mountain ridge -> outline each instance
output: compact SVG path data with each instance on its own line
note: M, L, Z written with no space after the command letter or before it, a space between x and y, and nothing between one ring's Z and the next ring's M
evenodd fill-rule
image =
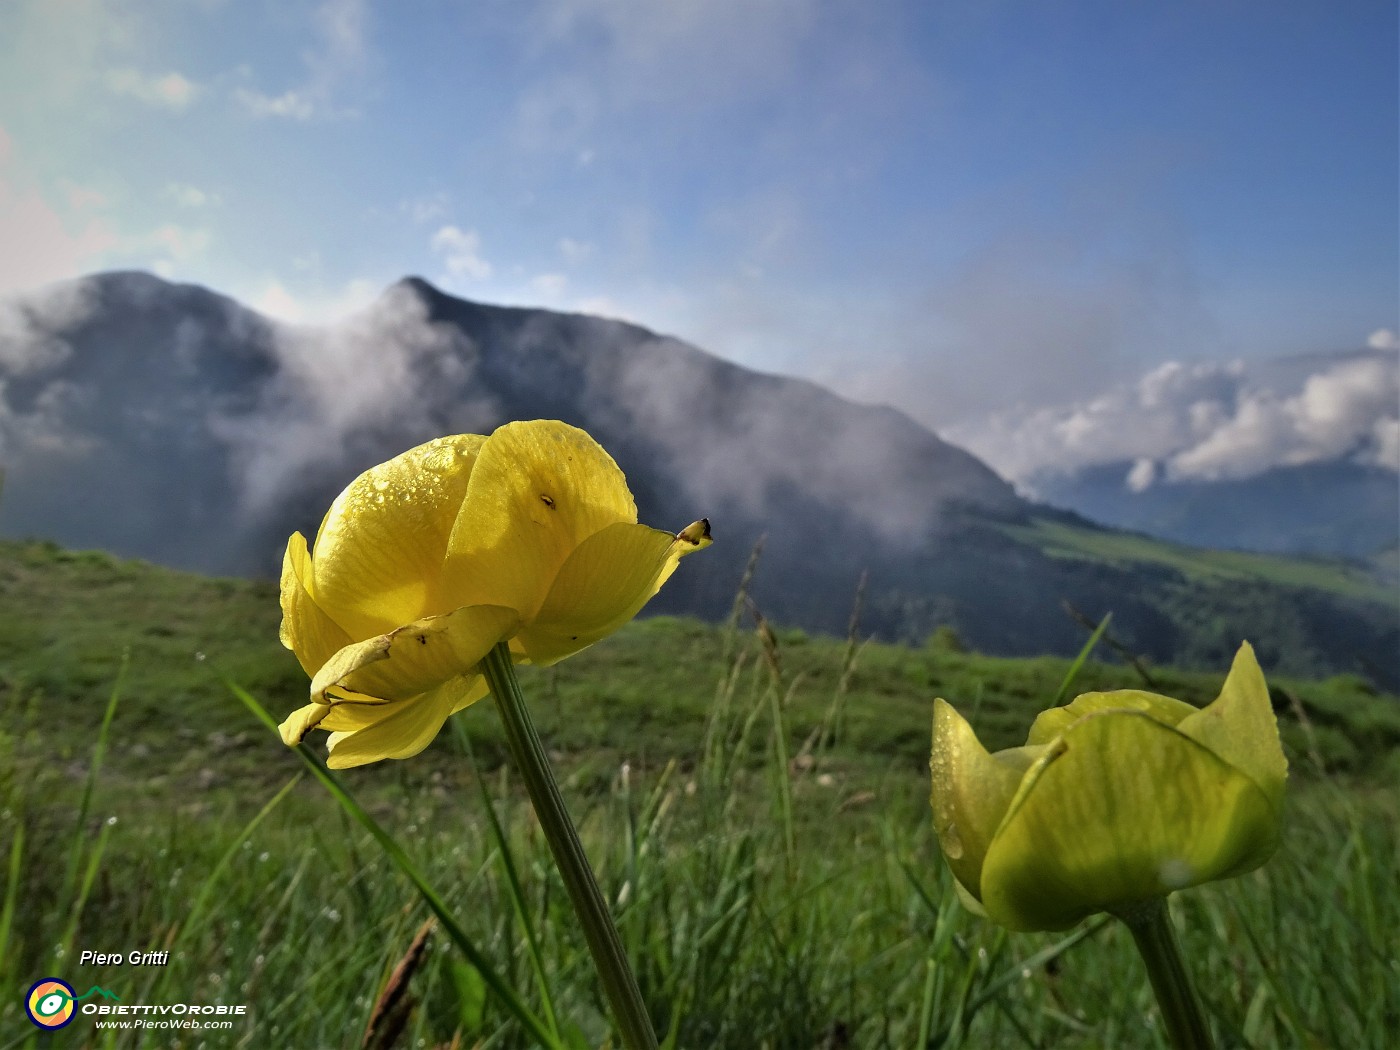
M1281 658L1306 671L1380 668L1379 678L1400 680L1400 618L1387 603L1326 586L1296 586L1261 562L1244 569L1253 607L1228 592L1241 589L1186 558L1099 556L1109 531L1022 498L984 463L891 408L854 404L813 383L751 371L630 322L460 300L413 276L394 283L364 310L325 327L280 323L199 285L174 285L138 271L82 278L0 313L0 459L9 474L0 515L0 533L34 535L206 572L270 575L291 530L313 534L329 501L357 472L442 432L487 432L511 418L556 417L588 429L624 468L644 522L674 529L704 514L714 521L718 543L664 589L650 608L717 619L728 614L751 549L764 536L764 555L751 593L769 619L831 634L844 631L862 578L864 628L887 639L920 639L941 624L957 629L970 645L992 653L1074 652L1084 634L1060 609L1064 600L1096 618L1112 609L1116 634L1154 660L1216 663L1262 623L1274 625ZM1071 530L1077 546L1069 557L1053 527Z

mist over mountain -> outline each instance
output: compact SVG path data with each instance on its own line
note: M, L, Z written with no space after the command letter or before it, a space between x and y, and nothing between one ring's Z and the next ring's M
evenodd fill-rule
M644 521L674 528L709 513L723 531L731 572L717 573L711 613L732 598L739 566L760 534L769 533L768 557L795 561L804 545L814 544L827 573L842 565L841 602L849 607L866 550L913 551L965 507L1000 515L1020 514L1025 504L989 468L890 409L854 405L808 382L754 373L633 325L593 317L481 305L446 296L419 278L400 281L366 309L333 325L312 328L275 322L205 289L132 272L96 275L8 303L0 317L0 452L8 474L0 519L7 534L32 533L211 573L274 574L289 530L313 533L332 497L363 468L436 435L487 431L512 418L556 417L586 428L615 456L630 478Z
M701 515L712 519L717 542L702 558L690 559L649 609L726 616L754 543L767 537L752 595L767 616L779 622L828 632L843 632L864 573L863 628L887 638L920 639L939 623L954 626L968 643L991 653L1076 652L1084 633L1059 607L1067 599L1095 618L1112 609L1120 636L1153 659L1224 665L1247 634L1294 670L1361 670L1381 680L1400 680L1398 616L1364 579L1317 587L1271 569L1241 583L1174 569L1172 559L1120 560L1098 551L1112 534L1026 500L981 461L890 408L856 405L808 382L753 372L634 325L594 317L479 304L448 296L416 277L392 285L369 307L334 324L314 327L279 323L204 288L127 272L95 275L0 303L0 533L42 537L210 573L275 575L290 531L313 535L330 500L360 471L431 437L454 432L486 433L510 419L550 417L585 427L625 470L645 523L676 530ZM1210 619L1181 612L1204 604L1215 609Z
M1028 495L1104 523L1194 545L1366 558L1400 543L1400 361L1393 333L1380 331L1367 349L1306 354L1260 362L1198 363L1166 362L1137 380L1077 403L997 416L949 430L949 436L977 452Z

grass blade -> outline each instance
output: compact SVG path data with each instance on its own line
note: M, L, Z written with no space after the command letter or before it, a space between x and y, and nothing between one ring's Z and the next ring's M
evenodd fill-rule
M445 902L395 840L363 809L339 780L306 745L302 744L294 749L315 778L322 783L346 812L372 835L389 858L414 885L426 903L442 923L444 928L504 1007L548 1050L565 1050L564 1046L526 1005L512 986L498 973L448 908ZM277 724L256 699L233 683L226 683L235 696L271 731L277 732Z
M118 672L111 691L89 765L75 825L75 836L68 858L68 863L63 885L66 896L71 896L75 888L75 883L82 860L85 826L90 810L96 782L104 760L108 736L129 667L130 650L124 650Z
M1076 657L1067 672L1049 707L1056 707L1062 705L1081 669L1107 630L1112 618L1112 612L1108 612L1103 618Z
M184 920L174 932L166 947L172 951L180 944L189 930L197 927L211 898L213 889L219 878L241 848L267 816L273 812L302 779L303 774L298 773L270 800L260 810L233 839L205 878Z
M494 802L474 755L469 736L459 719L453 717L451 721L456 739L469 759L479 786L482 801L506 876L509 893L516 918L525 936L527 954L537 983L545 1022L557 1040L560 1036L550 986L544 967L537 936L527 908L525 895L509 842L494 807Z
M22 821L16 821L14 835L11 846L3 908L0 912L0 966L3 966L8 953L10 932L15 911L21 873L24 841L24 825Z

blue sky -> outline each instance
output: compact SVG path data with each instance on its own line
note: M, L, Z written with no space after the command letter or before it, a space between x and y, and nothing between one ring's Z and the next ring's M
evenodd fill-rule
M0 7L0 294L99 269L133 266L208 285L282 316L316 321L361 306L394 279L415 272L462 296L623 316L756 368L808 376L857 398L890 401L936 426L999 410L1066 401L1169 361L1248 359L1364 345L1376 330L1397 328L1400 159L1396 5L1392 2L1035 3L776 0L311 0L10 0Z

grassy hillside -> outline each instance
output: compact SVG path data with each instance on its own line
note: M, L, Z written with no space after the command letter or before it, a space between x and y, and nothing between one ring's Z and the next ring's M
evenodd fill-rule
M994 599L982 607L959 608L949 618L957 628L992 652L1024 652L1027 647L997 636L998 609L1020 605L1037 611L1035 624L1016 623L1018 637L1030 633L1041 651L1072 652L1079 641L1059 607L1065 599L1094 619L1112 611L1116 633L1129 648L1158 662L1208 669L1228 660L1240 637L1253 637L1265 666L1305 678L1355 672L1387 691L1400 690L1400 589L1381 561L1366 563L1198 549L1095 526L1076 518L1039 516L987 528L996 537L980 539L984 546L1004 545L997 557L1006 575L987 579L982 587Z
M556 668L523 676L523 685L625 939L651 1012L677 1047L789 1050L824 1048L1163 1046L1126 932L1096 920L1064 935L1009 936L959 908L932 837L927 805L930 702L936 694L958 701L991 747L1019 743L1033 715L1053 700L1070 666L1066 659L995 659L961 651L948 631L915 648L814 637L777 625L768 633L660 616L637 623ZM321 787L300 778L298 759L231 697L224 675L282 714L305 699L307 679L276 640L277 596L269 583L207 579L47 544L0 544L0 851L7 864L0 915L0 985L23 989L44 973L114 990L126 1001L246 1004L250 1012L227 1033L100 1033L83 1017L64 1035L65 1046L358 1046L375 1001L425 916L412 888ZM1178 918L1220 1045L1388 1047L1400 1003L1387 940L1400 919L1400 815L1393 793L1400 739L1400 702L1351 677L1309 682L1271 676L1293 772L1283 850L1260 873L1179 895ZM456 719L483 772L450 731L419 759L350 771L345 780L439 889L478 945L536 1012L552 1002L569 1048L603 1046L609 1030L578 930L507 764L492 708L485 703ZM401 1045L524 1047L528 1042L439 931L413 973ZM1160 689L1200 703L1214 697L1225 667L1207 673L1151 668ZM150 970L80 964L79 950L169 950L169 965ZM0 998L0 1047L40 1046L13 995ZM1119 664L1089 662L1074 689L1137 685L1136 672ZM481 790L494 795L502 836L486 822ZM121 691L109 730L101 725L118 679ZM531 929L541 956L532 961L522 929Z
M1400 597L1363 567L1334 559L1289 557L1240 551L1202 549L1163 541L1135 533L1087 529L1042 519L1029 526L1006 526L1008 535L1039 546L1052 556L1107 562L1120 565L1153 564L1170 567L1189 577L1212 580L1264 581L1290 587L1310 588L1342 597L1400 607Z
M45 748L65 757L85 747L95 729L124 653L128 661L121 718L126 745L112 759L144 771L153 753L171 775L206 769L209 756L252 725L223 682L237 682L280 712L305 702L307 680L295 660L276 640L280 613L273 583L207 578L93 552L70 552L47 543L0 543L0 686L12 702L38 703L44 716L39 732ZM999 658L961 652L939 640L917 647L866 642L853 652L846 642L775 626L774 652L788 696L791 731L802 739L828 718L835 697L840 711L842 760L868 766L896 764L916 772L927 764L930 705L935 695L977 708L977 721L989 745L1010 746L1055 695L1071 663L1063 658ZM768 680L767 664L751 652L729 630L682 618L655 617L634 622L609 641L549 670L525 669L525 687L536 699L541 729L556 747L609 762L618 757L695 760L702 745L697 732L738 651L741 690L759 690ZM1400 744L1400 703L1353 675L1306 681L1270 675L1289 733L1302 733L1301 716L1329 770L1371 771ZM1212 672L1151 668L1155 689L1201 704L1213 698L1226 664ZM1100 650L1107 663L1089 661L1079 673L1075 690L1141 686L1138 674ZM1256 635L1252 640L1265 653L1277 640Z

